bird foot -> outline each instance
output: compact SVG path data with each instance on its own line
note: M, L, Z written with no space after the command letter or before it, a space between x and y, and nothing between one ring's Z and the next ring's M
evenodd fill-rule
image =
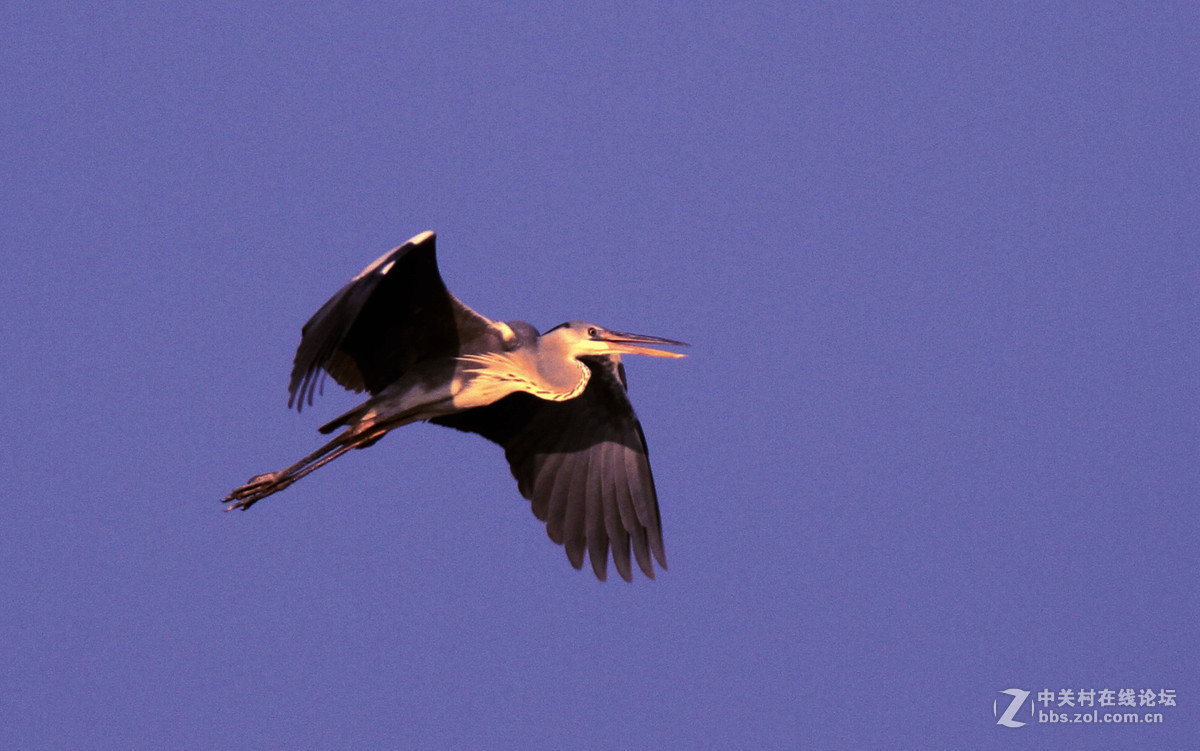
M271 472L252 477L246 484L235 489L222 502L234 501L224 509L230 511L236 509L245 510L258 501L285 487L286 483L279 483L279 472Z

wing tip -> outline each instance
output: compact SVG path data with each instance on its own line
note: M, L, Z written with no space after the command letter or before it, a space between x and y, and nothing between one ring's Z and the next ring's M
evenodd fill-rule
M404 243L403 245L412 245L414 246L422 244L428 241L434 241L436 237L436 233L431 230L426 230L414 236Z

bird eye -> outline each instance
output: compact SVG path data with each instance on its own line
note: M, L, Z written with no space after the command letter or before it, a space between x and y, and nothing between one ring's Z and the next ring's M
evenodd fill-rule
M593 338L597 336L597 329L594 327L589 327L587 331L588 335Z

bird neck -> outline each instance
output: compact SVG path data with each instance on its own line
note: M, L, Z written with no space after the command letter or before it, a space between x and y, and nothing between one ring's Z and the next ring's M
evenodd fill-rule
M579 396L586 388L589 382L591 375L591 370L580 360L573 358L571 360L577 368L578 373L576 382L569 391L563 392L556 392L551 396L547 396L541 397L554 401L565 401Z
M573 357L542 358L530 363L531 367L525 390L540 398L552 401L564 401L574 398L583 392L587 385L591 375L590 369L581 361Z
M550 401L565 401L576 397L586 389L592 372L575 354L568 339L558 330L541 337L534 348L523 349L518 354L524 356L537 377L531 380L533 388L528 391Z

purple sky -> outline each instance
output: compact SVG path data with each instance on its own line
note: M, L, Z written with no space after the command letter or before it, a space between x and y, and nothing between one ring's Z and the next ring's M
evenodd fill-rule
M588 12L550 3L328 5L307 10L120 3L6 6L0 55L0 356L4 387L0 499L0 748L399 748L1189 748L1200 738L1198 496L1200 492L1200 15L1194 3L996 7L982 3L729 7L694 3L604 5ZM243 514L221 514L220 498L251 475L280 467L319 445L316 427L357 402L330 383L313 411L287 412L286 383L301 324L344 282L382 252L423 230L436 229L447 286L483 314L548 328L571 318L691 342L688 360L627 359L630 391L651 447L670 567L656 582L601 582L572 569L519 495L499 449L477 437L417 424L343 459ZM1040 690L1174 690L1160 725L1038 723ZM1015 729L996 724L1011 687L1031 691Z

